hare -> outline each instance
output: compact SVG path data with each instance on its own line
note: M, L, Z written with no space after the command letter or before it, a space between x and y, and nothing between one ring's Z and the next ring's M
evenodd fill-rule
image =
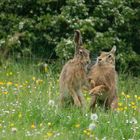
M98 99L98 102L103 104L106 108L116 109L118 105L117 88L117 74L115 68L115 56L116 46L114 46L111 50L110 52L101 52L100 56L97 59L96 64L92 66L90 71L88 75L89 81L91 86L90 95L92 95L91 103L90 104L90 108L93 110L95 107L96 102Z
M74 37L75 47L75 51L74 58L68 61L64 66L61 72L59 80L60 88L60 101L61 105L65 105L68 103L73 104L73 102L75 106L80 107L85 106L85 101L84 97L82 93L82 88L83 86L87 86L89 89L89 86L87 78L87 66L90 61L89 52L87 49L83 48L82 43L82 39L81 34L79 30L76 30L75 33Z

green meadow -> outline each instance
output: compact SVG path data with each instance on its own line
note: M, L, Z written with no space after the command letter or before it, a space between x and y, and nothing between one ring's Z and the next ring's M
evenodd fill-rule
M119 88L118 92L119 100L119 106L115 112L110 110L106 111L102 107L97 106L96 112L92 114L89 109L90 96L89 96L87 91L82 91L85 97L87 102L87 106L85 110L79 109L73 106L63 109L58 106L59 88L59 72L56 72L56 68L51 65L47 67L46 73L41 73L38 69L34 63L19 63L11 61L8 64L1 66L0 71L0 139L3 140L65 140L86 140L90 139L94 140L126 140L130 139L137 140L140 138L140 93L140 77L133 77L129 75L119 74L119 78L118 82Z

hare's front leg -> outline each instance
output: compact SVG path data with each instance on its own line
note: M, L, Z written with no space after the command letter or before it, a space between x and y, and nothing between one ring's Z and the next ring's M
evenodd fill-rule
M96 95L93 95L91 100L90 103L90 108L92 111L93 112L95 108L97 97Z
M100 93L105 92L107 89L107 87L103 85L99 85L101 86L97 86L92 89L91 89L89 94L100 95Z
M114 97L114 99L112 101L111 106L110 104L111 109L115 110L118 106L118 97Z
M70 93L74 101L74 103L77 107L81 107L82 105L78 97L78 95L75 90L71 89L70 88Z

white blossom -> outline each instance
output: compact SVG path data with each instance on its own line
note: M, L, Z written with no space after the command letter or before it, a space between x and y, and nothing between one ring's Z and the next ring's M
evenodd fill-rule
M17 132L17 128L13 127L11 130L13 133Z
M131 124L137 124L137 120L133 117L132 118L130 121Z
M49 100L48 105L53 107L55 104L54 100Z

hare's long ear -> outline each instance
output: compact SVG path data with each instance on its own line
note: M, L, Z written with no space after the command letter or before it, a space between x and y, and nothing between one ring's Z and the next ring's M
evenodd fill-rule
M75 51L76 53L79 49L81 45L82 47L83 42L82 44L82 39L80 30L75 30L74 38L75 46Z
M114 54L116 51L116 46L113 46L113 47L110 52Z

